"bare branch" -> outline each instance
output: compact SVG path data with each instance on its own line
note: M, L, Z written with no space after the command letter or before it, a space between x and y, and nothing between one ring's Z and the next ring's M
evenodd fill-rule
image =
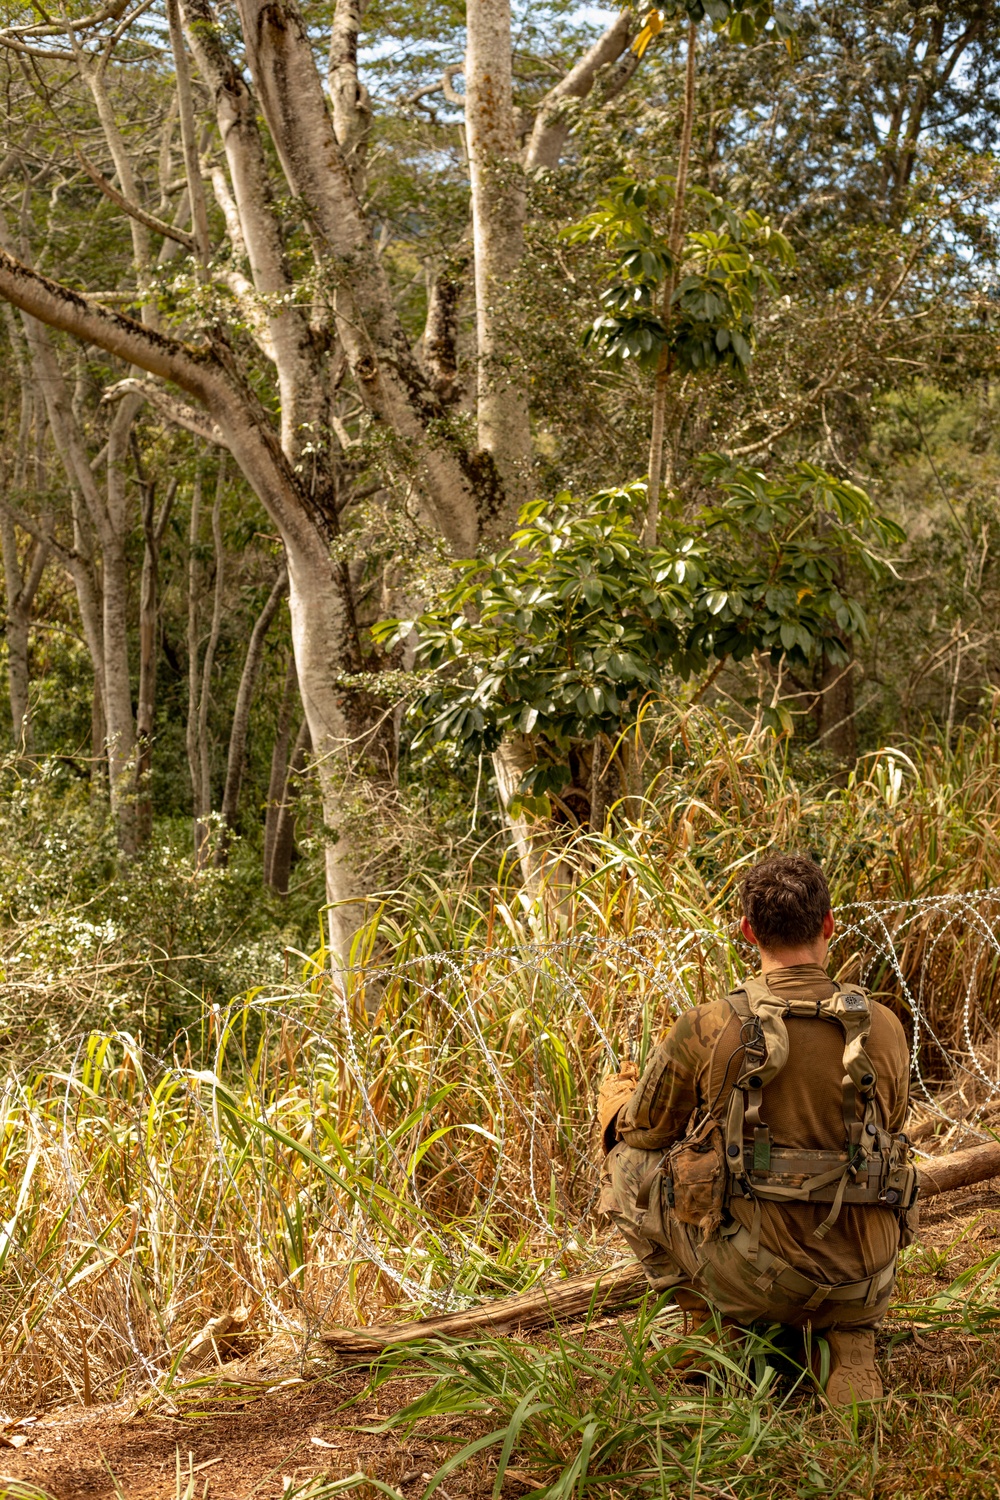
M456 74L464 72L464 64L448 65L443 71L441 79L438 86L443 93L446 101L464 109L466 101L465 95L459 93L455 90L452 80Z
M128 394L138 394L167 420L217 446L228 449L229 445L218 426L204 413L198 412L178 400L160 387L136 378L126 378L105 389L102 396L102 404L119 400Z
M75 550L64 545L39 521L29 515L7 497L0 495L0 507L14 523L32 537L38 545L39 551L47 555L51 550L67 567L80 560Z
M525 171L557 165L569 131L565 106L571 100L585 97L593 86L599 69L617 60L628 47L633 22L631 12L624 9L613 23L564 77L541 99L525 156Z
M844 372L855 363L865 349L880 349L885 339L885 333L873 341L845 341L844 350L827 373L800 401L796 409L784 423L760 439L728 450L730 457L745 457L765 449L798 427L827 392L831 390ZM870 317L866 318L866 326L871 328L877 325L893 300L908 279L930 238L930 228L927 233L917 241L899 273ZM930 227L936 227L936 221Z
M127 0L109 0L109 2L94 12L71 23L65 21L60 23L51 22L37 23L27 26L13 26L4 28L3 36L36 37L64 35L68 33L71 26L73 31L78 32L91 29L110 19L116 21L121 20L127 9Z
M47 60L74 62L75 58L72 52L32 47L5 33L0 32L0 45L14 51L20 55Z
M76 155L88 176L106 197L131 217L152 231L175 241L193 255L197 249L194 237L183 230L170 225L137 205L128 201L76 147Z
M25 612L30 610L49 558L51 548L47 542L37 542L28 575L24 582L21 590L14 603L16 607Z
M123 35L146 10L150 9L157 0L142 0L130 14L125 14L105 44L103 51L105 62ZM162 53L162 49L153 46L147 41L144 45L155 53Z

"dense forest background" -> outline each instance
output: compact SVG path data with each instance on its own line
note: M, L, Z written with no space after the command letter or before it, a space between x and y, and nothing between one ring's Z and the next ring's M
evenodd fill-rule
M94 1008L166 1041L198 1000L265 982L321 940L343 958L378 946L372 922L431 912L445 941L463 941L494 893L551 923L586 881L654 868L725 896L739 862L776 833L768 802L799 808L783 834L826 858L842 895L921 892L903 822L937 798L942 872L953 817L968 882L995 878L976 820L989 804L998 673L997 168L999 10L991 3L701 4L639 16L555 3L507 14L502 4L274 4L173 1L60 12L7 4L0 36L0 491L7 681L0 839L9 1027L51 1040ZM27 991L88 973L57 1016ZM739 764L725 787L705 772L728 754Z
M515 1344L497 1332L454 1359L435 1344L417 1407L340 1405L369 1378L317 1363L330 1324L387 1322L603 1272L622 1254L600 1212L595 1094L607 1069L644 1060L673 1015L716 994L751 958L733 928L738 873L769 847L810 851L824 864L838 909L835 969L895 1008L911 1040L910 1135L922 1155L995 1136L1000 1009L1000 485L998 312L1000 7L984 0L687 0L647 11L443 0L2 0L0 31L0 1417L126 1398L145 1493L218 1485L223 1406L252 1422L267 1390L279 1390L274 1458L259 1445L260 1483L314 1498L424 1480L450 1494L500 1492L508 1457L556 1493L793 1493L979 1494L994 1462L997 1293L993 1189L952 1204L904 1254L884 1358L914 1336L882 1416L836 1427L775 1385L759 1350L684 1396L658 1310ZM313 1391L328 1378L337 1434L367 1433L356 1461L314 1432ZM120 1485L95 1424L52 1458L54 1471L97 1442L100 1485ZM5 1468L45 1453L42 1424L1 1440ZM210 1456L181 1470L193 1409L212 1420ZM169 1414L165 1468L156 1457L138 1412ZM296 1489L300 1447L331 1482ZM386 1439L389 1410L404 1424L407 1464ZM444 1448L417 1433L438 1412Z

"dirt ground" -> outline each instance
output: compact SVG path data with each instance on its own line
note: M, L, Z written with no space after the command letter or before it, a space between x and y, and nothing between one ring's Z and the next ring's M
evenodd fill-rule
M57 1500L116 1500L119 1494L130 1500L170 1500L184 1493L193 1474L192 1492L201 1500L270 1500L316 1474L340 1477L361 1470L390 1482L406 1494L411 1485L419 1494L421 1474L436 1468L445 1456L445 1448L429 1443L406 1444L397 1437L362 1433L352 1429L377 1424L382 1414L370 1399L345 1414L338 1408L366 1384L361 1374L345 1373L279 1387L247 1400L204 1400L177 1416L134 1415L134 1402L83 1410L74 1407L40 1415L36 1422L7 1429L8 1436L29 1436L25 1447L0 1451L0 1497L10 1479L29 1481Z
M203 1500L272 1500L316 1474L340 1479L360 1470L389 1484L406 1497L420 1494L423 1479L452 1451L434 1442L372 1431L389 1413L385 1395L343 1408L366 1387L364 1371L327 1366L306 1380L273 1347L251 1362L225 1367L225 1380L185 1400L175 1414L151 1411L132 1400L88 1409L73 1407L42 1411L3 1428L0 1443L0 1500L11 1481L32 1485L58 1500L165 1500L187 1495ZM920 1242L900 1287L905 1296L924 1295L948 1282L968 1265L1000 1249L1000 1192L982 1186L938 1197L924 1211ZM936 1340L930 1348L918 1338L898 1346L884 1371L888 1391L898 1386L953 1385L956 1373L968 1365L968 1339ZM410 1400L421 1387L393 1382L393 1402Z

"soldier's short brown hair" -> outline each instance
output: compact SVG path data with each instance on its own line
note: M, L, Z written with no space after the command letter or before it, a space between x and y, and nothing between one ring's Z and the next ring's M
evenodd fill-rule
M821 867L812 859L796 855L773 855L750 869L741 880L739 889L744 914L761 948L766 950L796 947L814 941L820 934L824 919L831 908L830 891Z

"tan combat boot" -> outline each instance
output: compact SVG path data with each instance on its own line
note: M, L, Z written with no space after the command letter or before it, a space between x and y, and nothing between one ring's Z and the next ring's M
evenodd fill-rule
M875 1338L873 1329L840 1329L827 1332L831 1356L831 1369L825 1392L828 1403L833 1407L846 1407L855 1403L874 1402L883 1399L883 1387L875 1362Z

